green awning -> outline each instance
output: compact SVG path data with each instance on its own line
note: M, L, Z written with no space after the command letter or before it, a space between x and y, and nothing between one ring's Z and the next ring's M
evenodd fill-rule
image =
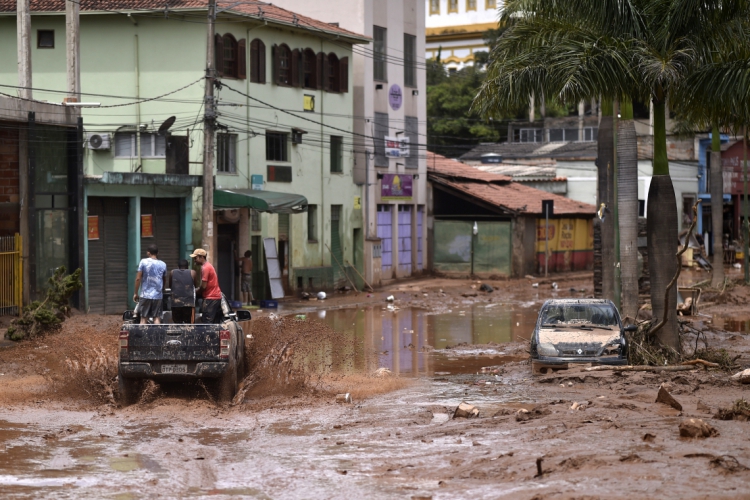
M306 198L302 195L269 191L265 191L246 189L234 189L230 190L214 190L214 209L251 208L263 212L286 214L302 213L307 211L308 202Z

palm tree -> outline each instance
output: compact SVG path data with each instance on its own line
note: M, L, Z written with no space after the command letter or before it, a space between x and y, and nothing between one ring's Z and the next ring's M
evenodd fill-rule
M619 229L620 266L621 270L621 310L623 318L629 318L629 323L634 323L638 312L638 295L639 277L637 272L638 264L638 247L637 243L638 225L638 181L637 140L633 115L632 101L626 97L620 101L620 111L621 119L618 125L617 153L618 157L617 170L617 181L618 185L617 194Z
M653 175L648 196L648 245L652 308L657 319L668 311L668 322L658 333L659 343L680 351L676 317L676 289L672 290L665 305L663 295L676 270L675 250L677 243L677 207L667 159L666 134L666 103L671 94L685 88L687 76L710 61L709 55L716 51L742 49L748 44L747 35L738 36L736 25L746 22L749 0L569 0L562 2L551 0L507 0L501 20L511 24L494 51L487 79L475 101L475 107L485 115L492 115L502 110L517 109L532 92L553 96L565 101L575 101L599 95L613 99L624 96L651 99L654 113ZM694 86L693 93L705 90Z
M613 104L611 100L602 100L601 108L602 114L598 131L597 156L596 164L597 168L597 206L603 209L613 210L614 206L614 157L613 124ZM608 224L604 218L600 223L602 290L602 297L615 301L615 257L614 244L615 240L614 227L610 220ZM607 215L605 210L602 215Z

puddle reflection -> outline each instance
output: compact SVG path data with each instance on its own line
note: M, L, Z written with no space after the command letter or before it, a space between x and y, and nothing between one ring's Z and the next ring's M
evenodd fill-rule
M522 307L517 304L490 303L465 305L458 309L436 314L415 308L391 309L380 307L318 311L317 316L337 331L353 335L363 346L363 352L355 354L354 371L370 373L383 366L397 374L409 376L432 376L437 372L470 373L484 366L504 362L501 344L488 352L494 352L494 357L482 356L478 365L476 356L460 356L461 362L457 362L457 356L444 348L462 343L474 345L528 340L537 319L538 306L527 302Z

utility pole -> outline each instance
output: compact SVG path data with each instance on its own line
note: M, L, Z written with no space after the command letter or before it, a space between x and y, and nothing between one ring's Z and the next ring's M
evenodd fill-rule
M216 75L215 66L215 16L216 4L215 0L209 0L208 5L206 76L204 102L204 157L203 180L202 225L202 246L209 254L210 260L215 262L211 247L214 232L213 215L213 171L215 144L215 128L216 110L214 98L214 80Z
M31 37L30 14L30 0L17 0L17 39L18 61L18 75L19 97L23 99L32 99Z
M66 102L80 102L80 5L78 1L70 0L66 0L66 53L67 75L67 93Z

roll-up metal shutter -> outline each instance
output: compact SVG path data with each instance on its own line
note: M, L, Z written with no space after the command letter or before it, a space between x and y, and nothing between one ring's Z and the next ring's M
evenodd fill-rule
M128 217L129 205L128 198L112 197L88 197L88 216L98 216L99 240L88 240L88 282L89 312L103 314L120 314L128 308L128 278L127 274L128 258Z
M278 239L281 241L289 241L289 236L290 214L278 214Z
M332 255L331 264L333 268L333 276L335 289L344 285L345 276L342 268L343 262L343 254L341 242L340 225L341 213L342 205L331 205L331 251Z
M153 238L141 238L141 253L140 258L145 258L147 248L152 244L156 244L159 250L158 258L166 263L168 271L178 268L179 259L186 257L180 255L180 198L141 198L141 215L149 214L153 215Z

